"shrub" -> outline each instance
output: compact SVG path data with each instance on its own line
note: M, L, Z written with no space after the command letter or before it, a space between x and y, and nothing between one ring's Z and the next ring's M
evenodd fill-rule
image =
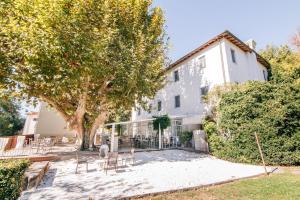
M12 160L6 160L0 161L0 199L7 200L13 200L18 198L22 189L23 181L23 176L25 171L29 165L30 164L29 160L22 159Z
M218 132L217 125L215 122L211 121L205 121L203 124L204 132L206 133L208 141L209 147L210 152L212 153L216 152L217 154L223 147L224 149L224 146L222 138L218 136Z
M207 137L211 137L212 135L217 133L217 126L215 122L211 121L206 121L203 123L205 134L206 132Z
M265 158L266 163L270 165L300 165L300 96L300 89L299 84L291 82L287 83L257 82L250 82L239 86L239 88L230 92L223 94L217 110L218 114L218 132L215 132L215 125L208 123L204 127L208 135L210 147L214 155L218 157L237 162L256 163L261 163L259 152L255 140L254 132L259 133L260 140Z
M182 144L186 144L191 141L192 137L193 137L193 133L189 131L186 131L182 132L179 136L180 141Z
M159 130L159 126L160 127L162 132L164 132L162 131L171 125L171 121L168 115L163 115L161 116L154 116L152 117L156 120L153 121L153 126L154 130Z

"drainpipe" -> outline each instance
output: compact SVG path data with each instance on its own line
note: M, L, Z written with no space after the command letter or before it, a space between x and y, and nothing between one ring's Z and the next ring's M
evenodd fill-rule
M221 58L222 73L224 82L225 85L227 81L226 80L225 70L224 63L223 53L221 44L221 40L219 40L219 47Z

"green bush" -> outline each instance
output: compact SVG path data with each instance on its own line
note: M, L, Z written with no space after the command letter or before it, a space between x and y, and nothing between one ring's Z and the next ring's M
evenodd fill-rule
M160 128L163 133L163 130L167 128L171 125L171 121L168 115L163 115L161 116L154 116L152 117L156 120L153 121L153 129L155 130L159 130L159 126Z
M203 124L204 132L206 133L209 145L209 150L211 153L218 152L223 148L224 148L223 140L222 137L219 137L218 134L217 124L215 122L211 121L205 121Z
M13 160L4 160L0 161L0 199L3 200L13 200L18 198L22 189L23 180L23 176L25 171L30 164L29 160L21 159L15 159L17 160L11 159Z
M207 123L203 126L207 133L211 151L216 156L225 159L237 162L256 163L262 163L255 139L254 132L258 132L266 163L270 165L300 165L300 88L299 84L293 82L287 83L261 82L250 82L239 86L239 88L223 94L217 110L218 114L218 131L214 128L217 126L211 123Z
M211 137L213 135L217 133L217 126L215 122L211 121L205 121L203 125L204 126L204 130L207 136L207 137Z
M186 144L191 141L192 137L193 137L193 133L189 131L185 131L183 132L179 135L179 139L182 144Z

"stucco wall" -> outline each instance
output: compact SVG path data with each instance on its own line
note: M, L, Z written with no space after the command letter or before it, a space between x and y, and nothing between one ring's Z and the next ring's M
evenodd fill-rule
M35 132L37 121L38 115L37 113L35 114L28 114L26 118L25 124L23 129L23 133L21 134L26 135L35 134Z
M38 122L36 126L36 134L40 134L42 136L40 137L55 136L75 136L75 132L73 131L68 130L67 125L65 121L56 111L52 109L45 103L41 103L41 105L39 113Z
M201 99L201 87L208 85L211 87L225 83L224 82L221 60L219 43L215 43L208 48L203 51L198 53L184 62L179 65L175 68L171 70L167 76L167 83L165 87L157 93L154 99L149 102L152 104L152 112L150 113L147 111L142 110L141 115L137 115L134 111L132 116L133 120L145 119L157 115L167 114L171 116L192 116L196 115L201 116L204 111L204 106ZM203 56L205 56L206 66L202 71L201 69L197 64L198 59ZM180 94L180 104L181 104L179 108L175 108L175 96ZM174 79L174 71L178 70L179 74L179 81L175 82ZM157 111L157 102L160 100L162 103L162 107L161 111ZM222 41L220 46L224 48L224 42Z
M226 61L226 65L228 69L230 82L234 82L241 83L250 80L264 80L263 71L261 70L266 69L266 68L259 63L254 52L248 53L250 52L245 52L240 49L230 42L226 40L225 41ZM232 62L231 55L230 49L231 50L232 48L235 52L236 56L236 63Z
M233 82L241 83L250 80L264 80L263 72L262 70L266 68L259 63L258 64L255 53L246 53L226 39L222 39L222 40L213 44L207 48L199 52L168 72L166 86L158 92L154 99L149 101L149 104L152 104L152 110L150 114L148 111L142 110L140 115L137 114L137 111L133 110L132 115L132 120L135 121L150 118L153 116L167 114L172 117L195 116L198 116L200 124L200 118L204 116L205 106L201 100L201 92L200 88L205 85L209 85L209 88L213 88L214 86L224 84L225 81L235 83ZM205 54L206 63L206 67L201 71L196 61ZM175 96L180 94L180 102L181 106L179 108L175 108ZM230 49L235 50L236 58L236 63L232 62ZM175 82L174 79L174 71L178 69L179 75L179 81ZM161 111L157 111L157 103L160 99L162 103L162 107ZM222 61L223 59L224 73L222 67ZM196 122L190 122L194 124Z

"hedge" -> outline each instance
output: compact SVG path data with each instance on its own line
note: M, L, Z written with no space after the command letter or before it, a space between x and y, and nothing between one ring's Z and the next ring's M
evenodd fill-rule
M223 94L217 110L217 120L218 124L211 122L206 122L204 128L208 134L208 139L211 152L217 157L236 162L251 163L261 163L259 152L255 140L254 132L258 132L266 163L270 165L300 165L300 88L299 84L291 83L249 82L232 91Z
M25 171L28 167L30 165L30 161L29 160L21 159L12 159L10 160L1 160L0 163L0 199L3 200L14 200L18 198L22 189L23 183L24 182L23 177Z

